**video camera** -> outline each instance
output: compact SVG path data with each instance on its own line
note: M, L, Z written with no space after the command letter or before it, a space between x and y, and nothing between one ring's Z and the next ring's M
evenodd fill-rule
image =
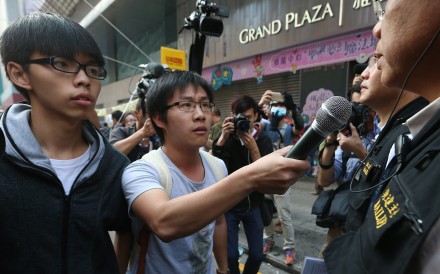
M220 37L223 31L223 24L222 20L218 19L210 18L211 14L213 14L220 17L227 18L229 17L229 9L227 6L221 5L204 0L198 0L196 4L196 11L193 11L189 16L185 18L185 22L182 28L179 33L184 29L194 29L195 31L205 35L210 36Z
M138 65L139 67L144 69L143 74L137 85L136 90L136 94L141 102L141 108L144 119L146 116L146 95L149 89L152 85L158 78L170 70L168 67L157 63L151 62L152 63Z
M240 113L233 117L232 121L234 124L234 134L238 133L236 132L242 133L244 134L250 130L251 121L245 116L241 113Z
M146 93L147 95L148 90L153 83L168 70L168 68L161 65L162 64L154 63L150 63L146 64L142 64L138 66L144 69L143 75L142 76L138 83L136 91L139 98L145 99Z

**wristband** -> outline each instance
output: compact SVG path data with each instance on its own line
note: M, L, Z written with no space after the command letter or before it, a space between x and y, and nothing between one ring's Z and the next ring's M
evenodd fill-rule
M324 164L321 162L322 156L324 149L322 149L319 153L318 159L318 164L321 168L326 170L331 168L332 166L333 168L334 162L334 153L333 156L332 161L328 164Z
M329 144L326 140L324 143L324 147L328 147L333 146L337 147L339 144L336 139L334 142L330 143Z
M229 274L230 272L229 267L228 269L224 271L220 271L218 268L216 271L217 274Z
M318 162L319 166L323 169L327 169L326 170L331 168L332 166L333 168L334 163L334 159L327 165L323 164L320 159Z

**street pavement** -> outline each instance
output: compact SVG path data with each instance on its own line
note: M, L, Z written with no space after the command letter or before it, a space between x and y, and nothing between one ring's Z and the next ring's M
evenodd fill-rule
M292 266L287 266L284 262L284 253L282 249L283 243L283 234L275 234L275 245L270 252L266 255L265 262L260 269L260 273L264 274L271 273L301 273L305 257L317 257L324 241L327 231L327 229L316 226L315 222L316 216L311 214L311 208L317 196L310 193L314 192L315 177L304 177L292 186L291 197L293 208L293 220L295 232L295 242L296 258L297 262ZM248 248L245 234L242 228L239 234L239 242L246 252ZM240 258L240 263L245 263L245 259ZM265 263L269 265L273 267L267 267Z

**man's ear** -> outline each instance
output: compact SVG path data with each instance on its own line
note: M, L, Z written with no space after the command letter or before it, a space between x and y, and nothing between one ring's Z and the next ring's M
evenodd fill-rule
M17 85L18 86L27 90L31 90L31 85L29 80L29 76L27 72L23 70L23 66L17 63L13 62L8 62L6 67L9 78L13 84Z
M133 114L136 118L140 118L139 117L141 113L140 111L136 110L135 111L134 109Z
M160 117L159 113L155 113L152 118L153 122L157 125L157 127L164 129L166 125L166 124Z

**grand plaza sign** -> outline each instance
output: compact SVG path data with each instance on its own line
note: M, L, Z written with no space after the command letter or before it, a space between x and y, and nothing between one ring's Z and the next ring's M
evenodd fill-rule
M308 9L301 11L292 11L285 14L282 19L277 19L263 25L255 27L250 27L240 30L238 39L241 44L246 44L270 36L278 34L284 31L289 31L300 28L306 25L314 24L320 22L325 21L336 16L338 17L338 24L340 28L342 25L345 11L344 10L345 1L350 1L348 0L340 0L338 1L334 1L316 5ZM363 8L371 7L373 0L349 0L353 2L352 9L357 10Z

